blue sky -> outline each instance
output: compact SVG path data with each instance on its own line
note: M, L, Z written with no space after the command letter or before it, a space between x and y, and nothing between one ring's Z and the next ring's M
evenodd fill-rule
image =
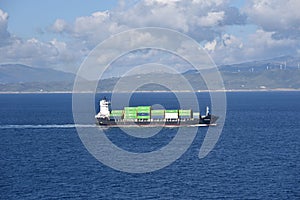
M209 1L199 0L186 1L182 0L82 0L63 1L59 0L0 0L0 63L11 63L15 62L37 67L47 67L67 71L76 71L87 54L100 42L112 35L129 29L153 26L168 28L184 33L197 41L206 49L217 64L227 64L275 57L283 55L300 55L300 15L297 9L300 5L300 0L280 0L276 1L270 0L213 0Z
M118 2L117 0L74 0L70 1L52 0L0 0L0 8L9 14L9 19L8 30L13 33L21 37L31 38L33 36L38 35L40 29L44 29L48 26L51 26L56 19L59 18L65 19L66 21L71 22L79 16L87 16L93 13L98 11L102 11L112 9L116 7Z

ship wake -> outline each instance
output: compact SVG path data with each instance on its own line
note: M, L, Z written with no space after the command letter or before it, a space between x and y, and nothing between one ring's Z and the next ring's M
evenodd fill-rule
M25 125L0 125L0 129L70 129L78 127L81 128L89 128L96 127L96 125L84 124L40 124L36 125L32 124L27 125L29 124Z

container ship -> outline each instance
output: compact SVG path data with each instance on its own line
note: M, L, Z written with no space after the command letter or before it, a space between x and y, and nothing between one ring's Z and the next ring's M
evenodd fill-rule
M211 126L216 124L218 117L210 114L208 106L206 108L206 114L202 116L200 112L194 112L190 109L186 110L181 109L163 110L155 110L150 106L146 106L126 107L122 110L111 110L110 107L111 103L105 98L100 101L100 111L95 117L98 125L102 126L115 127L123 127L140 126L151 127L164 126L168 127L179 126Z

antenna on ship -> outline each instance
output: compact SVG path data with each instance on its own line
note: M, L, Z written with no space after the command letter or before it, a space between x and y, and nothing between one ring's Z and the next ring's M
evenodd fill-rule
M285 63L285 71L287 68L287 62L285 61L284 65Z
M206 116L210 115L209 114L209 107L207 105L206 110Z

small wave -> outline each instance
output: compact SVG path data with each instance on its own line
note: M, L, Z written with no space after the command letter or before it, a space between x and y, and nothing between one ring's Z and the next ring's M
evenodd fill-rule
M96 127L96 125L86 124L43 124L45 125L42 124L38 125L0 125L0 129L48 129L65 128L74 128L78 127L81 128L85 128Z

